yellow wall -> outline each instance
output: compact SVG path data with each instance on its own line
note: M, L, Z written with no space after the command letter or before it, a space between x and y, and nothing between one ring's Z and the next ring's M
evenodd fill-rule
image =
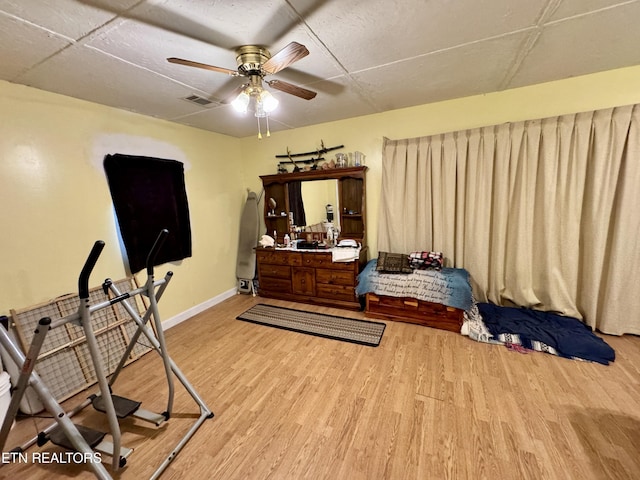
M65 293L77 292L77 276L95 240L105 240L106 246L91 278L91 286L100 285L105 278L119 279L126 275L115 226L110 195L102 167L103 155L115 153L155 156L178 160L185 163L185 180L190 209L194 256L175 265L158 268L157 275L162 276L170 269L176 273L160 305L163 319L167 319L233 288L235 284L235 265L240 212L247 195L236 161L240 154L240 140L5 82L0 82L0 224L2 228L0 235L0 314L7 314L10 308L24 308Z
M248 188L261 192L260 175L276 173L276 154L313 150L323 139L326 146L345 144L345 151L361 151L366 155L368 231L370 256L377 255L377 216L380 199L382 137L403 138L635 103L640 103L640 66L524 88L431 104L276 133L259 141L253 137L236 139L0 81L0 266L0 314L7 314L10 308L23 308L77 289L77 275L94 240L103 239L107 244L90 283L98 286L105 277L122 278L125 274L113 218L110 195L100 162L106 153L140 154L184 161L193 235L193 257L175 265L158 268L160 276L170 268L176 273L160 305L163 319L172 317L234 288L238 223Z
M365 163L369 168L367 175L367 235L371 258L377 255L377 217L379 209L381 174L381 153L383 137L394 139L409 138L527 119L534 119L630 104L640 103L640 66L637 66L528 87L430 104L275 133L268 139L258 140L254 137L244 138L242 146L243 158L246 166L245 183L260 191L259 175L276 173L276 154L286 153L288 147L292 153L309 151L320 147L320 140L324 141L325 146L344 145L347 152L360 151L366 155Z

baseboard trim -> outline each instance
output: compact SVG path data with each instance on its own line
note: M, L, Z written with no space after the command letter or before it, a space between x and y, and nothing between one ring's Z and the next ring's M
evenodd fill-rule
M165 331L202 312L237 294L237 290L235 287L208 300L166 320L162 322L162 326Z

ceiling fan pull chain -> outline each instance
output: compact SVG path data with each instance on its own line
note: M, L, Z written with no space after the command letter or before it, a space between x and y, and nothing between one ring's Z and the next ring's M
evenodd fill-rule
M255 117L257 118L258 130L258 139L262 139L261 129L260 124L260 117Z
M266 119L266 136L269 137L270 137L269 121L269 117L267 114Z

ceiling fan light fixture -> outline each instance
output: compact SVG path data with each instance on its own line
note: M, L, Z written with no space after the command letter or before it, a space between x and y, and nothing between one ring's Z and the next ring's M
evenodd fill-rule
M250 96L245 90L240 93L231 103L235 110L241 113L246 113L250 102Z
M262 104L262 108L267 114L272 112L278 107L279 103L278 99L273 96L269 91L263 89L258 96L258 102Z
M288 67L308 55L310 51L303 45L295 41L290 43L273 55L263 46L255 45L248 45L240 46L236 51L236 62L238 66L236 70L216 66L185 59L174 57L167 58L168 62L217 72L236 77L246 77L250 80L234 91L241 91L231 103L232 107L240 113L245 114L252 107L258 126L258 138L262 138L260 123L261 118L265 118L266 128L266 135L270 137L269 122L269 114L278 108L279 102L271 93L262 87L265 75L273 75ZM279 80L264 81L275 90L307 100L315 98L316 92ZM229 99L225 98L224 104L228 104Z

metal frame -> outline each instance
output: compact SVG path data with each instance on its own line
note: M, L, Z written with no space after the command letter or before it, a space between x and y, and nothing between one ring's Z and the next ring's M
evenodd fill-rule
M20 369L20 374L0 431L0 450L4 451L4 447L21 401L28 385L35 390L45 407L56 421L46 428L35 437L19 447L14 448L11 452L19 452L44 439L55 428L59 426L75 449L79 452L90 455L93 451L70 418L89 405L94 395L67 413L55 399L44 382L33 369L47 334L50 330L74 321L82 326L92 360L109 425L112 442L102 442L95 449L112 456L112 469L115 473L126 464L126 459L132 450L121 445L121 432L111 392L111 388L124 366L140 335L144 335L155 350L162 358L168 386L167 410L160 415L144 411L139 417L157 425L170 418L173 405L174 390L173 375L177 378L200 408L200 416L150 478L157 479L174 459L206 419L212 418L213 414L171 358L168 353L157 304L174 273L168 272L163 279L156 281L154 277L154 262L157 254L169 232L165 229L160 232L147 258L147 280L144 286L122 294L109 278L102 285L105 293L110 289L116 296L110 300L93 305L89 305L89 277L104 247L104 242L96 241L82 269L78 282L80 304L77 312L53 322L48 317L40 320L26 356L14 343L4 328L0 327L0 343ZM91 324L91 313L120 302L138 327L111 378L107 380L96 337ZM149 307L142 317L127 299L144 294L149 300ZM108 480L112 479L102 462L90 462L97 478ZM146 325L152 316L156 332Z

